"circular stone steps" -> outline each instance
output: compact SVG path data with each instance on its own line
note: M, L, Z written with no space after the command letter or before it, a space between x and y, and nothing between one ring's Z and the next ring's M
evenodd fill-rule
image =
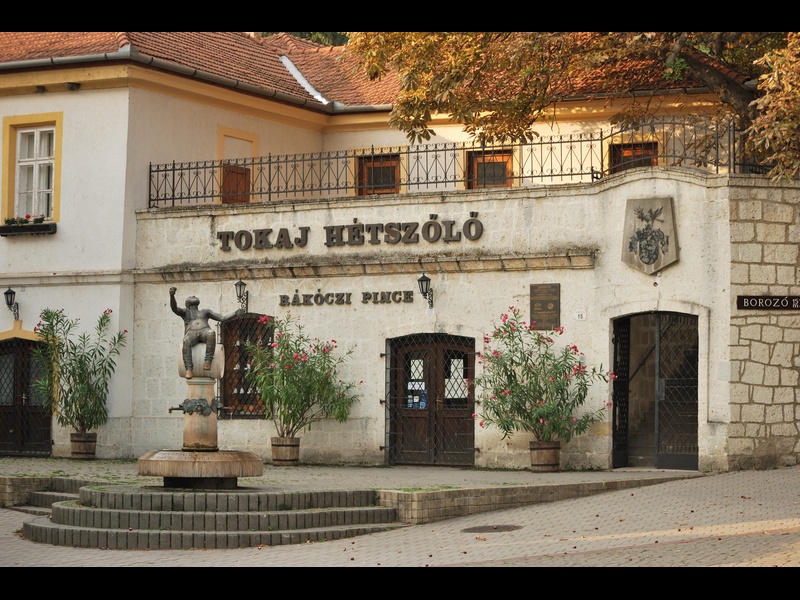
M242 548L304 543L346 538L407 526L397 522L395 508L378 506L378 493L372 490L308 492L281 492L241 488L234 490L191 490L119 485L91 485L80 488L78 499L53 502L51 515L36 518L23 523L23 536L31 541L64 546L117 549L167 549Z

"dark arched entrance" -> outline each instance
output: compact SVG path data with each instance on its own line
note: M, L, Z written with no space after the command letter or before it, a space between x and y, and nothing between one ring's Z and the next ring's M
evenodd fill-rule
M697 316L664 312L653 312L620 318L614 321L614 371L617 375L613 390L613 468L635 466L694 470L698 469L698 329Z

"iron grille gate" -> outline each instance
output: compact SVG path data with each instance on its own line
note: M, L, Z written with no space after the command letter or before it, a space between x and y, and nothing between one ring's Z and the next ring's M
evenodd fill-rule
M618 319L614 323L614 371L617 375L613 389L613 467L640 466L696 470L698 466L698 341L697 320L696 316L671 313L650 313ZM631 363L634 341L638 339L636 369ZM642 379L634 389L633 379ZM642 339L649 340L648 344L641 343Z
M32 349L36 342L19 338L14 338L0 342L0 454L5 455L36 456L49 456L51 452L51 415L45 404L44 399L36 394L31 388L30 383L36 375L35 365L32 359Z
M388 344L386 408L387 412L387 443L389 464L443 465L452 466L474 466L474 395L466 381L474 378L475 356L474 339L444 334L417 334L389 340Z
M658 370L656 389L656 401L658 409L656 413L656 467L697 470L698 466L698 345L697 318L693 316L669 314L661 314L659 318L656 351Z
M612 455L612 464L614 468L624 467L628 466L628 426L629 406L628 397L629 393L630 355L630 319L616 319L614 323L613 345L614 349L614 372L617 376L613 383L612 410L613 418Z
M220 416L224 418L265 418L265 407L260 395L245 379L245 374L250 368L249 362L250 358L246 348L246 343L265 345L272 343L274 327L271 323L260 323L259 319L264 315L248 313L219 323L220 337L225 349L225 371L219 385L220 402L223 408Z

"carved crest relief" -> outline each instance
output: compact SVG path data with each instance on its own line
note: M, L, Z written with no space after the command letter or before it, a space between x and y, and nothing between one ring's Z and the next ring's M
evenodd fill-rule
M655 273L678 260L678 251L672 198L651 198L649 199L629 199L627 202L622 253L622 262L647 274Z

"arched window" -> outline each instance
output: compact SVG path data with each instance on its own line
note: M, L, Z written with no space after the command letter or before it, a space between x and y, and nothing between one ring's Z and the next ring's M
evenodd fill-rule
M220 401L223 407L222 418L264 418L265 408L258 393L246 381L245 374L249 369L250 357L246 349L246 343L266 345L273 342L273 327L270 323L266 324L258 323L263 315L250 313L235 317L221 323L221 337L225 352L225 371L220 384Z

